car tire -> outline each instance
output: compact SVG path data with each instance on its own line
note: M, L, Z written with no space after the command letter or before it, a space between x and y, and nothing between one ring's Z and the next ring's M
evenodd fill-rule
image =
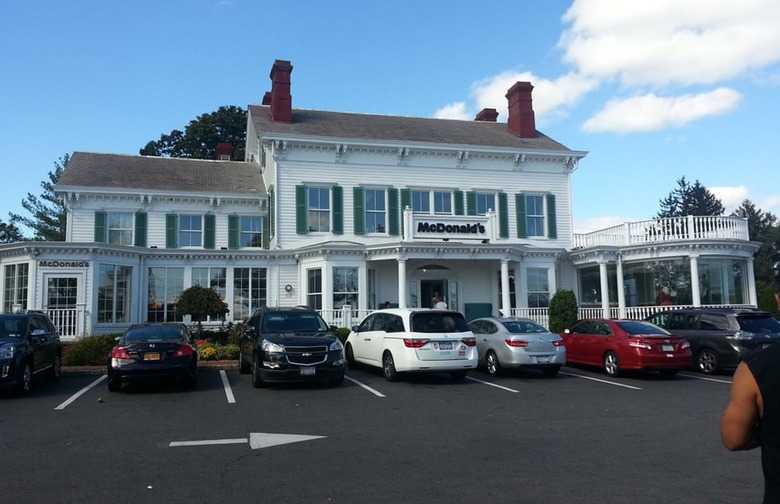
M398 373L395 367L394 360L392 353L387 351L383 354L382 361L382 367L384 375L387 381L393 382L398 380Z
M502 372L502 367L495 352L491 350L487 352L485 359L487 372L492 376L499 376Z
M542 374L547 377L552 377L557 376L560 370L560 366L551 366L553 367L548 367L542 368Z
M458 371L451 371L450 374L453 380L459 381L463 381L466 378L468 370L460 370Z
M355 361L354 354L351 344L347 344L345 348L345 356L347 364L349 369L357 369L357 362Z
M107 381L108 390L111 392L117 392L121 390L121 379L119 378L109 378Z
M620 374L619 361L618 357L616 353L612 351L608 351L604 356L603 361L603 368L607 375L614 377L618 376Z
M261 376L260 371L260 364L259 357L255 356L253 359L252 372L252 383L255 388L264 388L266 385Z
M28 360L23 362L16 381L16 393L19 395L23 395L29 393L32 387L32 363Z
M49 371L49 380L55 381L59 379L61 374L61 353L57 352L54 357L54 361L50 370Z
M711 348L703 348L697 352L694 362L696 370L702 373L710 375L716 373L719 369L719 361L716 353Z
M239 374L249 374L252 369L251 365L246 363L246 360L242 348L240 348L238 361L239 365Z

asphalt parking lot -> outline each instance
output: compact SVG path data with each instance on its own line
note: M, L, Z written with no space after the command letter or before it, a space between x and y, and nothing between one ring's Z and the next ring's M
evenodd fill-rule
M448 375L413 376L399 382L389 383L377 372L364 368L349 371L342 387L289 385L265 389L253 389L250 378L233 370L202 370L197 390L188 391L172 386L141 386L110 394L102 375L66 374L56 383L39 384L28 397L0 396L0 451L3 455L3 502L151 502L429 503L519 502L538 503L620 503L761 502L762 482L759 452L729 453L720 443L718 422L729 391L730 375L710 377L687 372L672 380L644 374L611 379L589 368L564 367L559 376L550 379L529 371L495 378L476 370L462 382L453 382Z

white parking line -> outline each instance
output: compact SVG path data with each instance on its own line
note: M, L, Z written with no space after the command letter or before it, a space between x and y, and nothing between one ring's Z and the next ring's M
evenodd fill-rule
M237 402L236 401L226 374L225 370L219 370L219 371L227 399L228 403L232 404Z
M727 384L731 384L731 381L729 380L718 379L710 378L698 375L680 373L678 376L682 376L687 378L691 378L701 380Z
M62 410L73 402L79 397L92 388L107 378L107 375L102 375L89 385L83 388L78 392L62 403L55 408L55 410Z
M624 384L591 377L572 373L561 372L559 373L563 375L576 377L585 379L616 386L627 388L634 390L642 390L641 388Z
M348 377L350 376L345 376L345 380L346 379L358 385L368 391L379 397L383 398L386 396L385 395L355 379Z
M519 391L514 389L513 389L493 383L477 379L470 376L465 377L469 380L473 381L498 388L504 390L514 393L519 393Z

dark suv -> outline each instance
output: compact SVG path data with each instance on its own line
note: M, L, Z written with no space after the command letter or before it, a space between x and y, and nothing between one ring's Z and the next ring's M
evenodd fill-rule
M0 314L0 388L12 388L21 395L30 391L34 375L45 375L52 379L59 379L61 368L61 344L58 332L49 317L41 312L25 312L27 313Z
M694 358L694 366L697 370L707 374L715 373L722 369L734 369L739 362L780 339L780 323L768 312L751 309L723 308L685 308L657 313L645 319L689 340Z
M328 325L317 312L303 307L285 308L262 307L256 310L243 326L240 343L239 362L239 372L246 374L252 372L252 382L255 387L263 387L266 383L275 382L325 381L338 386L343 382L345 372L345 362L342 342L335 335L336 327Z

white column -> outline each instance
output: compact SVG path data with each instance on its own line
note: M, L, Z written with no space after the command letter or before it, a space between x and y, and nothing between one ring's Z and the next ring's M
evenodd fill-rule
M701 307L701 296L699 276L698 263L698 255L691 255L689 260L690 260L691 288L692 302L694 307Z
M600 285L602 309L602 314L603 318L610 318L609 302L608 283L608 278L607 263L604 259L599 262L600 281Z
M754 261L753 257L747 258L747 271L748 287L749 303L753 306L758 306L755 278L754 267Z
M501 259L501 283L502 287L501 298L501 313L505 316L511 316L511 304L509 280L509 267L508 260L504 259Z
M625 292L623 272L622 258L622 254L617 254L617 269L616 273L617 279L617 289L619 316L621 319L627 317L625 297Z
M406 267L406 259L398 259L398 308L407 308L407 290Z

